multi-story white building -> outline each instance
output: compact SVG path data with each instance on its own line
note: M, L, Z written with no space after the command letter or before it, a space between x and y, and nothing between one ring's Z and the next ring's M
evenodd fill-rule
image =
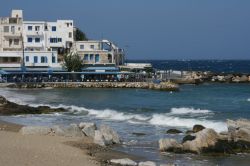
M107 40L91 40L89 41L76 41L74 46L76 51L82 58L84 64L91 65L95 65L97 64L118 66L123 64L124 62L124 50L119 48L114 44L111 42Z
M23 15L22 10L12 10L11 17L0 18L0 68L11 68L15 67L19 68L23 66L23 63L27 67L40 67L44 68L57 67L62 67L58 62L58 56L70 51L73 44L73 20L57 20L56 22L34 21L23 21Z
M40 51L57 51L58 53L62 53L66 50L71 48L73 43L73 21L71 20L58 20L55 22L33 21L24 21L23 26L23 30L25 38L24 41L24 45L26 50L30 50L31 51L35 50Z

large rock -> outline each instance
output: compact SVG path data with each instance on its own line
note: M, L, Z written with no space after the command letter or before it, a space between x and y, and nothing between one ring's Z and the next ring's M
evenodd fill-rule
M159 142L159 147L160 151L165 151L174 152L178 152L182 151L182 145L175 140L176 139L160 139Z
M111 165L112 164L115 164L123 166L137 166L137 163L134 161L130 159L126 158L124 159L114 159L110 160Z
M208 129L203 129L203 130L195 134L195 139L191 141L187 141L182 144L183 146L183 151L191 152L196 153L208 152L209 151L213 149L217 151L217 149L216 149L219 138L219 135L212 129L210 129L206 128Z
M235 121L231 120L227 120L228 132L228 137L229 141L235 141L233 142L241 141L250 142L250 121L245 119L240 119Z
M0 96L0 106L6 105L8 102L6 98L2 96Z
M118 134L113 129L106 125L101 125L100 127L100 131L104 138L106 142L106 144L120 144L121 142Z
M85 135L89 137L94 138L95 134L95 131L97 128L95 123L80 123L79 126L80 129L82 129L82 131Z
M40 126L24 126L26 127L22 127L20 131L21 134L24 135L48 135L52 133L52 129L50 127Z
M63 128L63 129L65 133L65 135L63 136L70 137L83 137L84 135L81 130L78 126L77 124L70 124L70 126Z
M155 163L151 161L147 161L145 162L141 162L137 165L140 166L156 166L156 163Z
M197 124L198 125L194 125L193 128L193 132L196 133L204 129L205 129L205 127L201 125Z
M102 146L106 146L106 144L107 144L103 135L99 130L96 130L94 136L94 143L99 145Z

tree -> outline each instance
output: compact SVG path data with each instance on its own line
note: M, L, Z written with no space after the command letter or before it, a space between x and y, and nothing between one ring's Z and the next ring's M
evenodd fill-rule
M81 71L82 67L83 67L82 63L81 58L77 53L68 53L70 54L65 54L64 57L64 67L66 67L69 73L70 72L77 72Z
M77 27L74 33L74 37L75 41L84 41L88 40L88 39L85 33L83 32L78 28Z

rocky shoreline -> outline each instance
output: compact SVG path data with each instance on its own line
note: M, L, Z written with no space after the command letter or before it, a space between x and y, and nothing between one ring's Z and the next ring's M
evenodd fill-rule
M246 119L240 119L238 120L227 120L228 132L217 133L215 130L198 125L194 126L193 130L185 133L187 133L183 138L182 142L178 142L177 140L173 139L159 139L159 149L164 152L183 153L207 154L213 155L216 154L224 155L226 154L249 153L250 151L250 121ZM179 133L176 130L175 133ZM173 129L170 131L174 131Z
M171 79L169 80L177 84L199 84L208 82L209 83L250 83L250 74L236 74L238 73L232 74L221 73L203 72L192 71L188 72L183 76L179 78L173 79Z
M64 112L68 111L62 108L51 108L47 106L43 106L33 107L26 105L20 105L9 101L5 98L2 96L0 96L0 115L6 115L4 116L11 115L29 114L46 114L56 112Z
M133 88L140 89L149 89L153 90L170 91L178 91L180 87L176 84L171 82L163 82L158 84L154 83L146 82L44 82L42 83L2 83L1 82L0 87L15 88L126 88L135 89Z

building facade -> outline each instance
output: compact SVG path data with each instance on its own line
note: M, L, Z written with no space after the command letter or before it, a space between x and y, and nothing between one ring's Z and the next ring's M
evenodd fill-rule
M73 20L57 20L56 22L34 21L23 21L23 14L22 10L12 10L11 17L0 18L0 68L7 68L20 67L24 65L27 67L40 67L45 68L62 67L59 63L62 59L62 55L70 51L73 44Z
M118 66L124 64L124 59L125 53L124 55L124 50L119 48L114 44L111 42L107 40L92 40L88 41L76 41L75 44L75 49L77 53L77 54L81 56L84 64L87 65L101 65Z

